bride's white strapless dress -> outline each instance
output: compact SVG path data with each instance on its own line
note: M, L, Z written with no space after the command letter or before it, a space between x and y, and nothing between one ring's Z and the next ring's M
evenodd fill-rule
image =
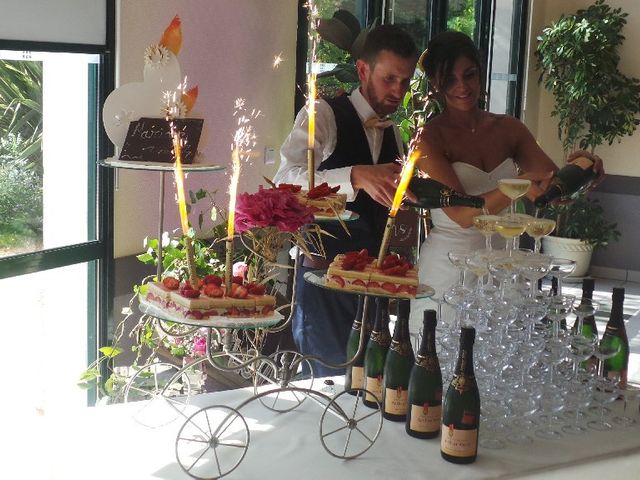
M423 310L430 308L436 308L435 300L441 299L444 291L457 281L458 272L448 260L448 252L455 250L472 250L484 248L485 242L484 236L475 228L463 228L451 219L440 209L433 209L431 213L433 227L428 236L421 246L418 266L420 283L428 285L435 289L433 300L424 299L412 301L411 309L410 330L415 333L421 330L422 326ZM465 192L470 195L479 195L498 188L498 180L505 178L514 178L517 174L517 169L512 158L507 158L490 172L486 172L472 165L461 162L455 162L451 164L463 187Z

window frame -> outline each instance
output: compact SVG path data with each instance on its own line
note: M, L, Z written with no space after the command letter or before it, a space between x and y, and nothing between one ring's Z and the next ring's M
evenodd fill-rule
M101 123L103 102L115 86L115 32L116 20L114 0L106 0L106 41L104 45L12 40L0 40L0 50L82 53L99 55L99 64L90 73L96 86L95 95L89 95L90 119L88 127L94 134L90 135L86 161L90 164L87 191L89 205L97 206L88 213L94 220L92 226L95 240L0 258L0 279L88 262L87 348L87 360L89 364L96 359L98 348L108 343L108 319L112 317L114 287L113 224L114 173L112 169L100 167L97 160L113 155L113 148ZM87 403L94 404L97 397L96 390L89 390Z

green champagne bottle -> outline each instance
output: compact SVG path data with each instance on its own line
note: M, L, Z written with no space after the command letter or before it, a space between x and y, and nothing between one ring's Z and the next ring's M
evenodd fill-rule
M598 333L594 315L590 315L583 318L583 322L582 329L581 333L586 337L590 337L594 334ZM582 284L582 299L592 300L593 296L593 292L595 287L595 280L588 278L584 278ZM577 320L572 327L572 333L577 333Z
M480 396L474 373L473 362L473 346L475 338L475 328L463 327L461 331L460 350L454 376L449 386L443 401L442 412L441 456L447 461L460 464L472 463L477 458L478 436L480 413Z
M410 300L400 299L398 303L398 313L393 336L385 362L383 375L384 383L383 417L393 421L405 421L408 407L408 389L410 373L415 360L409 332Z
M381 404L383 399L383 392L384 384L383 380L384 366L391 339L389 328L388 298L382 297L376 298L376 308L375 323L369 339L365 353L364 370L365 368L365 388L367 392L363 401L364 405L373 408L377 408L376 401Z
M623 312L623 308L625 292L625 288L615 287L612 294L612 305L610 317L605 330L601 343L612 345L614 349L619 347L618 353L614 356L604 361L604 368L603 372L605 377L617 379L621 387L626 386L629 355L629 343L624 323Z
M421 208L432 209L443 208L453 206L463 206L477 208L482 208L485 202L484 198L479 196L472 196L454 190L446 185L431 178L413 177L410 181L408 189L417 197L415 202L404 200L404 204Z
M437 320L435 310L425 310L423 322L423 336L421 346L411 373L409 382L408 405L409 403L405 428L406 432L411 436L418 438L436 438L440 432L442 408L442 375L436 350L435 335Z
M594 335L598 336L597 324L596 326L595 315L589 315L584 317L581 332L583 336L590 338ZM590 278L584 278L582 285L582 298L585 299L592 300L595 287L595 281ZM586 370L596 369L598 360L594 355L588 360L581 363L581 367ZM577 319L572 328L572 333L577 334L578 321L577 323Z
M357 311L347 343L346 354L347 361L353 359L353 364L345 370L345 390L356 389L364 389L364 363L365 349L363 348L359 355L355 358L360 342L361 336L367 338L371 330L371 324L364 318L364 324L362 318L366 296L362 295L358 298ZM348 392L354 395L355 392ZM371 300L366 300L369 304Z

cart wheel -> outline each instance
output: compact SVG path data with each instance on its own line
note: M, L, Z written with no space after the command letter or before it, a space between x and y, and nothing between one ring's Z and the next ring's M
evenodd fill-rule
M184 416L184 412L187 407L191 393L191 385L188 377L184 370L172 364L160 362L145 366L136 372L125 387L124 394L125 403L139 402L140 406L132 417L139 423L150 428L160 427L170 423L180 416Z
M250 433L246 421L238 411L230 407L218 405L201 409L188 418L178 433L175 446L176 458L183 471L193 478L205 480L218 479L232 472L242 461L248 449L250 438Z
M378 408L373 410L363 405L362 400L365 396L366 391L361 389L350 389L340 393L331 400L323 412L320 422L320 439L325 450L334 457L345 459L355 458L367 451L377 439L381 430L383 421L382 410L378 401Z
M263 394L257 398L265 407L277 412L288 412L298 407L307 398L305 394L293 388L284 392L278 391L268 395L264 395L265 391L280 389L284 387L300 387L312 389L314 379L313 368L309 360L302 360L296 367L296 372L291 372L290 368L293 361L303 356L298 352L285 350L273 353L270 357L278 366L278 371L274 372L273 366L265 361L257 364L254 379L254 395ZM288 381L281 382L286 374Z

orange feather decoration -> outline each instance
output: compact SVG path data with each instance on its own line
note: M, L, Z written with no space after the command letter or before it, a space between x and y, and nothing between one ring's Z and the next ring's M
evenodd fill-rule
M177 14L173 19L169 25L165 30L160 40L159 44L165 47L177 56L182 46L182 41L181 20Z

